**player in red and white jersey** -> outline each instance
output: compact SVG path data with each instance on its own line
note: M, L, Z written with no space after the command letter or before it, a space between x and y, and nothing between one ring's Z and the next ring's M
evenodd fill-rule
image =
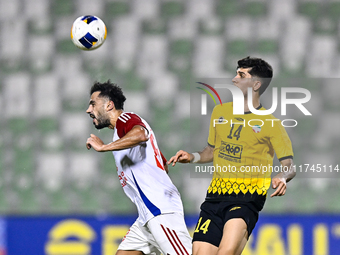
M91 98L86 112L93 118L93 123L98 130L107 127L114 130L113 142L106 144L98 137L92 134L87 140L86 145L88 149L93 149L100 152L112 151L116 163L118 176L125 193L137 206L139 217L132 226L120 245L116 254L123 255L131 255L155 253L186 255L191 254L191 238L187 230L184 220L182 203L179 192L172 182L167 173L166 159L160 151L158 147L155 135L147 122L135 113L123 111L123 106L126 99L120 87L108 81L104 83L95 83L90 90Z

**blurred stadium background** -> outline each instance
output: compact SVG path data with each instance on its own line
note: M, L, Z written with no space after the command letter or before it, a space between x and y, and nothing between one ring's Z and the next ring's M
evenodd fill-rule
M95 80L103 81L110 79L122 87L127 97L125 110L136 112L145 118L152 126L164 155L169 158L179 149L189 147L190 118L189 99L192 82L201 77L233 77L237 60L248 55L262 57L274 66L276 87L284 86L283 81L288 77L299 77L305 83L295 85L311 91L314 104L312 111L313 118L299 118L299 126L289 131L293 144L297 164L310 163L339 164L339 131L340 119L337 80L330 82L313 83L309 78L340 78L339 32L340 28L340 0L241 0L165 0L121 1L99 0L0 0L0 105L2 112L0 123L0 214L5 215L77 215L136 214L135 206L124 195L117 177L112 153L101 154L86 150L85 142L90 133L95 133L105 141L111 141L113 131L107 130L96 131L86 113L89 97L89 88ZM263 213L270 214L303 213L340 213L340 178L317 179L296 178L289 186L285 197L268 200ZM85 52L75 48L70 39L71 25L76 18L87 14L96 15L104 21L108 29L107 40L101 48L92 52ZM170 176L181 193L186 214L196 215L204 198L209 179L191 179L185 167L178 166L170 170ZM326 124L330 119L334 120L330 126ZM199 138L205 140L207 136L201 134Z

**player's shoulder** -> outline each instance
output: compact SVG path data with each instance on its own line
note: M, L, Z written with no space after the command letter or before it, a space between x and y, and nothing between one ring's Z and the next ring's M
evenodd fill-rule
M118 135L121 138L135 126L138 125L142 126L148 130L147 127L146 123L139 115L132 112L123 112L118 118L116 123L116 127Z
M281 120L272 114L267 114L269 115L259 115L267 119L277 120ZM262 107L258 110L268 110L266 108Z
M269 135L275 135L279 134L276 132L284 132L284 127L281 123L281 119L272 114L269 114L265 115L256 115L256 117L258 120L262 120L262 123L264 123L262 126L263 133ZM265 110L267 109L262 106L259 110Z
M280 120L280 119L276 117L272 114L258 115L255 114L258 119L266 119L270 120L268 119L275 120ZM257 108L255 108L259 111L265 111L268 109L261 105ZM249 113L251 113L250 111Z
M130 129L134 126L136 125L140 125L146 128L147 122L143 119L137 114L133 112L123 112L118 118L116 124L117 131L118 130L122 128L126 128Z
M129 121L134 121L138 120L136 121L141 121L142 119L138 114L131 112L124 112L118 117L117 124L118 122L127 123Z
M233 103L231 102L227 102L225 103L216 105L213 110L214 113L222 112L223 110L223 112L231 110L233 106Z

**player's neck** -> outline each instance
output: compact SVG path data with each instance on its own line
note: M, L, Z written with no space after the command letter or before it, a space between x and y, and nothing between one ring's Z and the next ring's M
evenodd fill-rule
M114 129L116 125L117 121L119 117L124 111L122 110L112 110L110 113L110 123L109 127L110 129Z
M253 108L257 109L261 104L260 102L260 98L259 96L255 94L255 96L253 93L252 100L252 104ZM250 110L248 106L248 99L249 98L245 97L244 102L244 112L250 112Z

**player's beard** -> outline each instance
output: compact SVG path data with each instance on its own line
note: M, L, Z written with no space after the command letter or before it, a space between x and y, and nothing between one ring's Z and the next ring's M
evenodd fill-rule
M110 121L109 118L105 118L105 116L99 113L98 112L98 116L95 118L97 122L97 124L94 123L96 129L101 129L109 126L110 125Z

